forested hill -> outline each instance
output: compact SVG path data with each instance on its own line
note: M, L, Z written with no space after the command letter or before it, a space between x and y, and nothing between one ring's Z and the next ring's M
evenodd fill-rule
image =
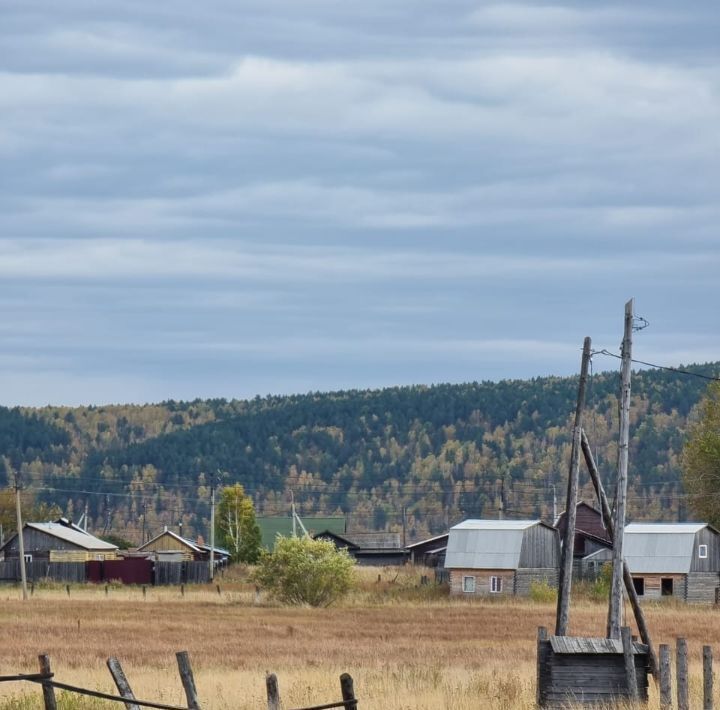
M222 484L240 481L254 498L258 515L287 514L290 489L303 516L347 514L350 528L398 529L404 507L411 538L438 531L465 517L496 517L502 500L506 517L552 516L553 489L562 508L578 379L549 377L523 381L406 387L233 401L217 400L163 403L158 405L0 410L0 449L21 472L30 494L40 502L55 503L76 520L87 503L93 531L116 533L139 542L143 525L148 534L183 521L187 533L206 534L209 514L209 485L214 475ZM677 519L690 515L681 489L679 460L689 415L706 390L706 380L667 371L651 370L635 373L633 380L629 507L635 519ZM617 446L619 376L614 372L594 375L590 380L585 424L608 489L612 485ZM720 363L687 368L706 375L720 374ZM592 497L588 486L582 495Z

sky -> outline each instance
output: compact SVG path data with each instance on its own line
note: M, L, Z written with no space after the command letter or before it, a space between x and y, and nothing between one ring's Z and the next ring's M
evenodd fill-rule
M618 352L626 300L651 324L635 336L634 355L665 366L720 360L720 6L715 2L535 2L272 0L125 0L118 4L83 0L3 0L0 17L0 404L37 406L150 402L534 377L577 373L583 336L592 336L594 348ZM617 369L617 361L596 355L594 370Z

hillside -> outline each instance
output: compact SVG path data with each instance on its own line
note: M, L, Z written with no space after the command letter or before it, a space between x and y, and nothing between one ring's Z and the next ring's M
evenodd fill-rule
M93 531L121 534L133 540L183 521L185 532L205 535L209 513L209 486L212 475L225 484L240 481L253 497L260 515L287 514L290 489L302 515L347 513L350 527L365 529L399 528L405 507L409 538L436 532L466 516L496 516L502 497L507 517L552 516L553 490L562 509L570 446L570 427L578 379L550 377L528 380L394 388L227 401L166 402L158 405L0 410L0 448L22 474L28 490L39 502L54 503L77 519L87 503ZM679 457L689 416L705 390L707 381L666 371L648 370L636 373L633 380L629 504L631 517L649 519L679 519L689 514L680 487ZM616 451L619 379L617 373L594 374L589 385L586 427L607 485L611 489ZM720 371L718 363L692 367L693 371L713 375Z

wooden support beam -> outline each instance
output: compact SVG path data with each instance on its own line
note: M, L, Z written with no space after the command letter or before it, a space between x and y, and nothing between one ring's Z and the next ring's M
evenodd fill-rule
M678 710L690 710L689 701L688 672L688 650L686 638L678 638L676 644L676 663L677 685L677 706Z
M114 657L110 657L107 661L107 666L111 675L120 694L124 698L128 700L125 704L126 710L140 710L140 706L134 702L135 696L127 679L120 663L118 659Z
M616 501L616 533L613 540L613 569L608 613L607 634L609 638L620 639L620 628L622 624L623 580L623 545L626 510L628 461L629 457L629 431L631 384L633 313L633 298L625 304L624 333L622 345L620 428Z
M660 656L660 710L672 710L672 684L671 671L670 648L666 643L659 646Z
M45 710L57 710L57 706L54 689L51 685L43 683L42 686L43 698ZM52 675L52 673L49 656L45 654L38 655L40 673L44 675Z
M572 582L572 572L577 502L579 479L579 462L581 443L582 416L585 402L585 394L591 354L591 338L585 337L583 346L580 376L574 424L565 513L565 528L561 553L561 561L559 573L559 579L555 634L559 636L566 636L569 623L569 610Z
M281 706L279 688L277 678L274 673L266 673L266 682L267 700L268 710L280 710Z
M541 708L542 704L542 675L543 669L542 665L543 653L542 643L548 640L548 635L547 628L543 626L538 627L537 648L536 688L536 705Z
M635 702L639 697L636 672L635 670L634 649L632 638L631 629L624 625L621 629L621 636L623 651L626 679L629 697Z
M355 696L353 678L347 673L343 673L340 677L340 681L342 697L346 710L354 710L357 706L357 701Z
M199 702L191 665L187 651L176 652L176 657L181 680L186 696L189 710L200 710L200 706Z
M703 710L713 710L713 655L711 646L705 645L703 648Z
M642 642L648 646L650 670L657 683L659 669L659 665L650 634L638 596L634 586L632 576L626 562L623 559L623 578L626 592L631 605ZM581 444L585 461L596 495L601 511L602 519L609 537L614 541L614 524L608 500L603 487L597 467L595 463L587 436L583 430L581 437Z

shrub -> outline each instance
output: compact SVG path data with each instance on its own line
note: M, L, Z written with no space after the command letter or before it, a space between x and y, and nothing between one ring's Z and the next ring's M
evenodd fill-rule
M290 604L307 604L314 607L328 606L348 592L353 584L353 567L355 562L345 550L338 550L332 542L304 537L299 538L278 536L274 550L270 552L262 551L254 577L255 582L270 592L272 597L283 603Z
M557 589L553 587L545 579L540 581L532 581L530 585L530 598L535 602L552 602L557 600Z

